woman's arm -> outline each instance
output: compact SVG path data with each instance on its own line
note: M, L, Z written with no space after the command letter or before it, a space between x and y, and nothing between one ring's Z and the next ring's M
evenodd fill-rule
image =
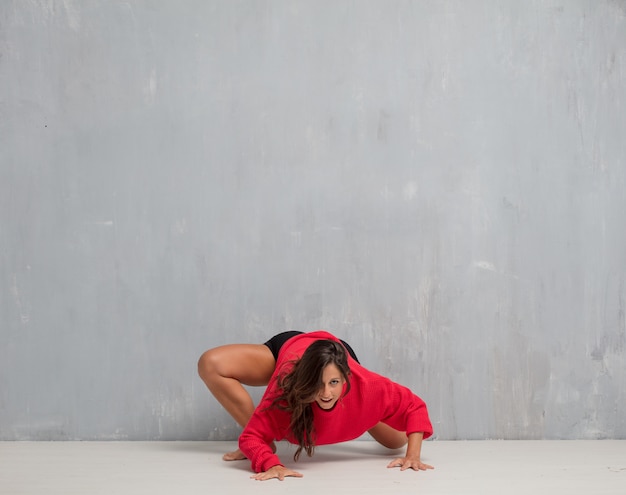
M267 391L239 437L239 447L243 454L250 460L253 471L259 474L269 472L272 467L283 465L276 453L274 441L284 439L289 430L290 416L288 412L272 406L272 398L274 394L272 391Z
M421 462L420 455L421 457L421 448L424 434L421 432L416 432L408 435L408 443L405 457L395 459L389 463L388 468L399 467L401 471L403 471L410 468L417 471L420 470L434 469L434 467L430 465Z
M243 453L250 459L253 470L257 472L250 478L261 481L276 478L282 481L287 477L303 477L301 473L292 470L280 464L280 460L268 443L268 437L262 433L263 429L259 429L259 425L265 423L256 417L251 428L250 421L239 438L239 446Z
M270 468L282 464L279 458L275 453L271 443L276 439L275 429L270 417L270 411L257 409L239 437L239 447L243 454L250 460L252 469L257 473L261 473L269 470Z

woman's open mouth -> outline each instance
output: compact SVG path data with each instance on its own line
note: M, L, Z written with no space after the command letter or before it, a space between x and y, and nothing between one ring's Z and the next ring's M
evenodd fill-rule
M333 397L329 398L324 398L318 397L317 402L320 408L326 411L333 409L337 402L336 398Z

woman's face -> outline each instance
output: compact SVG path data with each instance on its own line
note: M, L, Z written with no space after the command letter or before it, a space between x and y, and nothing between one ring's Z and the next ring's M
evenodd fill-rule
M329 364L324 369L322 375L322 386L315 398L315 400L320 407L325 410L329 410L333 408L341 396L345 381L340 371L335 364Z

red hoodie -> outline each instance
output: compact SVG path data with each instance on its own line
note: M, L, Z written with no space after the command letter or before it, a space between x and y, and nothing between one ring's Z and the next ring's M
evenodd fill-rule
M351 388L330 411L322 410L315 402L311 404L313 410L315 434L314 439L315 445L323 445L353 440L381 422L406 433L423 432L425 439L432 435L433 431L425 402L407 388L364 368L348 355L348 363L351 373L349 377ZM280 459L272 452L270 445L271 441L286 439L292 443L298 444L289 430L290 414L271 406L273 398L279 395L276 379L278 373L288 371L292 361L299 359L307 348L316 340L327 339L339 342L336 337L326 331L316 331L295 336L287 341L280 350L274 373L262 399L239 439L239 447L245 456L251 460L252 468L255 472L264 472L276 465L282 465Z

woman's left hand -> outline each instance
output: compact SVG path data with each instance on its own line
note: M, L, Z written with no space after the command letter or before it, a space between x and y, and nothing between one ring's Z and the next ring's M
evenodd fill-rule
M416 471L434 469L434 467L425 463L421 462L419 458L401 457L403 458L397 458L388 464L388 468L400 467L400 470L403 471L410 468Z

